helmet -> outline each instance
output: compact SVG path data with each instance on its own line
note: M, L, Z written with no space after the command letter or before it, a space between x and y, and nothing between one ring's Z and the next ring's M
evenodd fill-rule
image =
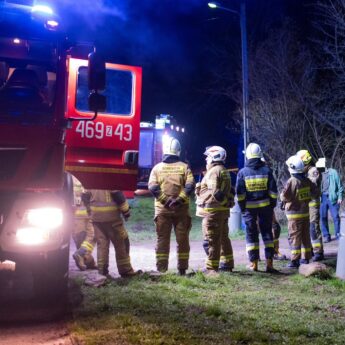
M291 174L299 173L303 173L304 171L304 164L301 158L296 155L292 156L286 161L288 168L288 169Z
M318 168L326 168L326 158L324 157L320 158L319 158L315 165Z
M247 159L258 158L262 158L263 156L262 151L259 145L255 143L251 143L247 146L245 154Z
M171 155L180 156L181 151L181 147L180 143L176 138L167 136L168 137L163 138L163 154L167 155Z
M301 150L299 151L298 151L296 155L303 161L304 165L307 165L311 163L312 159L312 157L309 151L307 150Z
M210 161L210 163L213 162L225 162L226 158L226 153L225 149L219 146L210 146L212 147L207 147L205 152L204 153Z

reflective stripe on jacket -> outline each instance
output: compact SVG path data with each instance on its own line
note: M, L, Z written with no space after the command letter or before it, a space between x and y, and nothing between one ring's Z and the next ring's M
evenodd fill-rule
M240 170L237 176L236 187L236 194L239 206L243 212L246 209L257 208L269 206L275 207L277 200L277 188L275 180L270 169L258 158L248 159L245 167Z
M164 210L164 205L169 197L176 198L178 197L183 200L184 204L188 209L189 199L189 195L194 186L194 178L190 169L186 163L179 161L176 156L176 161L169 163L164 161L157 164L152 170L150 175L148 187L155 197L155 206L156 210Z
M90 206L91 210L91 217L92 221L97 222L105 222L122 221L120 208L112 199L111 195L111 191L105 190L88 190L91 194Z
M233 202L233 196L231 192L231 181L229 173L226 169L223 164L212 163L214 164L211 164L201 182L200 191L197 196L196 205L197 203L197 216L205 216L210 213L225 212L229 215L230 202Z
M281 194L281 199L285 204L285 211L286 215L289 220L294 219L298 219L309 218L309 203L314 196L317 195L317 191L315 187L311 181L303 175L297 176L291 176L287 182Z

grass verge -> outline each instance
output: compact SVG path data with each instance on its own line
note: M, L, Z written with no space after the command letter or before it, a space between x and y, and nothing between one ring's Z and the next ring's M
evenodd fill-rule
M304 345L345 344L345 282L335 279L323 280L316 278L306 278L288 271L275 275L260 272L256 273L247 272L243 267L231 274L222 274L216 278L206 277L200 272L189 278L169 274L158 277L152 277L148 274L129 280L121 280L113 281L101 288L81 287L84 297L82 303L73 310L74 319L68 323L71 333L75 340L87 345L106 344L147 344L158 345L235 344L275 344Z

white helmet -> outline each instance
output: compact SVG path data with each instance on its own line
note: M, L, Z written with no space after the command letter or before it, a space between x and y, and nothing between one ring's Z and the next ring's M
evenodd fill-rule
M203 154L207 156L206 160L209 160L208 163L215 162L222 162L224 163L226 159L226 153L225 149L219 146L210 146L212 147L207 147L205 152Z
M298 173L302 173L304 172L304 168L305 166L301 158L296 155L292 156L286 161L288 168L288 169L291 174Z
M318 168L326 168L326 158L324 157L320 158L319 158L315 165Z
M181 147L180 143L176 138L172 137L163 137L163 154L166 155L171 155L180 156L181 151Z
M251 143L247 146L245 154L247 159L258 158L262 158L263 156L262 150L261 149L259 145L255 143Z

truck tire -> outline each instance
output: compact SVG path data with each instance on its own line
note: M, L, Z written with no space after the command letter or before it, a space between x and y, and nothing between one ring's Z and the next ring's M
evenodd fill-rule
M43 259L32 270L33 278L33 284L35 299L40 300L48 300L57 298L67 300L68 286L69 251L69 244L66 244L64 248L54 253L50 253L48 258Z

